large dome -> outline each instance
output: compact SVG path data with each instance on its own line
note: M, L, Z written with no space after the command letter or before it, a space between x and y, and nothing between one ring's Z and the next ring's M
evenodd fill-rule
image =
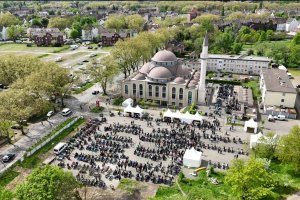
M134 78L134 79L139 80L144 80L145 79L145 75L141 73L137 74Z
M147 74L149 72L151 64L149 61L148 63L144 64L139 70L140 73Z
M164 50L157 52L152 58L153 61L161 62L170 61L177 61L177 56L176 58L175 54L170 51L166 50Z
M168 79L173 77L173 75L170 71L170 70L164 67L159 66L154 68L149 72L148 77L155 79Z
M177 76L184 76L182 77L189 75L190 73L189 68L185 66L180 66L178 67L176 72Z
M185 81L184 78L180 77L178 77L174 79L174 82L178 84L182 84L186 82Z

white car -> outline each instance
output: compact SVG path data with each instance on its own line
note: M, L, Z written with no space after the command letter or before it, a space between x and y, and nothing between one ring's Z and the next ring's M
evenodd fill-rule
M47 113L47 117L50 117L54 115L54 111L50 111Z
M57 57L56 59L55 57L55 62L59 62L62 61L62 57Z
M90 53L90 57L94 57L98 55L96 53L92 53L91 55Z
M284 121L286 120L286 117L283 115L277 115L279 116L274 116L274 118L275 120Z
M63 116L67 116L72 113L72 112L73 111L68 108L64 108L61 113Z

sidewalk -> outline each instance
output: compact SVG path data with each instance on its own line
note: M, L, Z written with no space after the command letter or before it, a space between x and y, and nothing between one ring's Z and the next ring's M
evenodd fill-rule
M68 118L62 116L58 114L54 116L49 120L52 124L51 126L47 121L43 121L43 125L40 123L31 124L28 128L29 132L25 135L19 140L14 144L8 145L6 145L0 148L0 150L1 154L14 153L16 156L14 160L13 161L6 164L4 163L0 163L0 173L2 173L11 166L18 161L23 157L27 149L28 149L32 146L38 141L46 135L50 133L56 126L60 124ZM74 116L75 115L71 115L70 117Z

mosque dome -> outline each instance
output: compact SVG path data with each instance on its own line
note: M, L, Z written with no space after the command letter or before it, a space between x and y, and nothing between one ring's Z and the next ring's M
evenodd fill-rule
M185 81L184 78L180 77L178 77L174 79L174 82L178 84L182 84L186 82Z
M139 80L144 80L145 79L145 75L141 73L137 74L134 78L134 79Z
M165 67L160 66L156 66L158 67L155 67L149 72L147 76L154 79L168 79L173 77L173 75L170 70Z
M177 58L175 54L170 51L166 50L163 50L158 52L153 56L152 60L158 62L174 61L177 61Z
M192 89L196 88L196 85L193 83L189 83L188 86L189 89Z
M149 61L148 63L144 64L139 70L140 73L147 74L149 72L151 64Z

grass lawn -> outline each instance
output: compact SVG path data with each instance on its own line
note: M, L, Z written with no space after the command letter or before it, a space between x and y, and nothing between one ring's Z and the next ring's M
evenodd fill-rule
M90 112L95 113L99 113L103 111L104 109L105 108L101 106L99 107L93 107L90 111Z
M75 94L79 94L92 87L94 84L95 83L92 82L88 83L79 89L75 90L74 92Z
M56 53L64 51L70 48L68 47L70 46L66 45L61 47L36 47L38 46L27 47L26 44L19 44L11 43L9 44L4 44L0 46L0 52L2 53L8 51L24 51L24 53L29 52L30 54L30 52L43 54L48 53ZM7 52L10 53L12 52Z
M242 83L243 86L248 86L246 87L251 88L254 100L257 100L261 95L259 87L259 82L257 81L250 81L246 83Z
M130 193L131 193L136 189L140 189L146 186L141 182L131 179L126 178L122 178L124 179L121 179L119 184L118 187L119 189L124 190Z
M295 77L300 76L300 69L293 69L289 68L288 71L290 73Z
M9 170L5 172L0 175L0 187L4 187L9 183L16 177L21 173L11 170Z

